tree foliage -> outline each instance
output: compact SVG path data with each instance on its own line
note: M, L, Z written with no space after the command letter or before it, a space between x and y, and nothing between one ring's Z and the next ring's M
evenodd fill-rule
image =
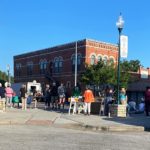
M7 80L8 82L8 74L7 76L6 72L4 72L0 71L0 81L3 85ZM11 82L15 81L14 80L14 77L10 76Z
M137 72L139 68L141 65L140 61L138 60L131 60L129 61L125 60L121 62L121 65L122 71L128 71L133 72Z
M101 84L110 83L110 84L114 82L115 78L114 73L115 75L115 69L113 64L106 64L102 61L100 61L96 64L90 65L86 65L86 67L85 71L81 76L81 82L85 83L86 84L93 84L97 85Z
M115 88L117 85L117 66L113 64L108 63L104 63L102 60L97 63L98 64L90 65L86 65L85 72L83 73L82 74L80 79L82 80L80 81L86 84L92 84L96 85L105 84L109 84L114 85ZM129 72L137 72L140 66L141 65L139 60L132 60L130 61L121 61L120 64L120 87L127 87L127 86L130 80L131 83L131 77Z

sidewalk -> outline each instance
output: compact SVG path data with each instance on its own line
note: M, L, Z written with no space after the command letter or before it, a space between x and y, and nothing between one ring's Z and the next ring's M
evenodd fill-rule
M72 128L80 129L84 130L101 131L149 131L150 129L150 117L147 117L143 114L133 114L129 117L125 118L110 118L103 116L94 115L86 116L82 114L68 115L68 112L62 113L58 111L50 111L38 108L34 109L27 109L26 111L16 108L9 108L8 107L7 112L0 112L0 125L42 125L59 127Z

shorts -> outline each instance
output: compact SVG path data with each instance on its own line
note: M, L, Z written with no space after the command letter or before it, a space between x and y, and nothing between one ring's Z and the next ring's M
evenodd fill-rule
M65 98L65 97L64 93L63 95L59 95L59 98Z

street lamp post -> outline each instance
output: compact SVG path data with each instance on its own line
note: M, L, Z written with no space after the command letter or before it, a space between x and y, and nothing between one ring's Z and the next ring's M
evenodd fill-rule
M10 83L10 65L8 63L7 67L8 77L8 83Z
M116 21L116 25L118 29L119 33L119 37L118 50L118 61L117 76L117 104L119 104L120 90L120 44L121 46L120 39L122 30L124 25L124 21L122 16L120 12L120 15L117 22Z

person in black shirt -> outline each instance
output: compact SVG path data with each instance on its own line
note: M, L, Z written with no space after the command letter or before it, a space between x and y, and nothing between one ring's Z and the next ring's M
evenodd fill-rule
M47 84L44 92L45 104L45 109L50 108L51 94L50 86Z
M27 103L26 90L26 85L25 87L24 83L20 89L20 95L22 103L22 110L26 110L27 108Z
M51 97L52 109L57 109L58 101L58 90L57 92L58 89L55 82L54 81L51 91Z
M0 83L0 98L3 102L4 100L5 108L4 106L4 111L6 111L6 105L5 92L5 88L1 86L3 85Z
M0 83L0 96L1 100L5 100L5 88L1 86L3 85Z

